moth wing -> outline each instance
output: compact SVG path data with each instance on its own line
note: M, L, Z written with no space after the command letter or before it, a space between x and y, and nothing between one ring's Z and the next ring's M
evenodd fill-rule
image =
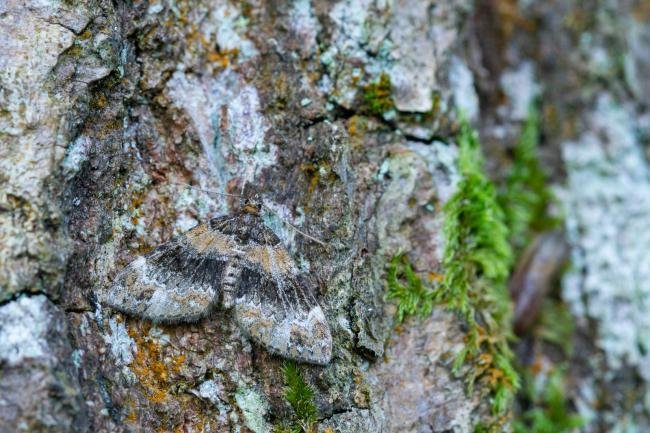
M258 228L251 232L259 234L257 242L251 242L247 245L242 266L240 285L235 305L235 317L241 329L253 340L271 352L297 361L325 365L331 360L332 346L332 339L329 327L324 314L310 290L311 282L299 273L290 255L271 231L261 224Z
M104 302L116 310L157 322L172 323L195 321L208 314L214 307L218 300L222 274L227 261L235 255L238 247L233 237L222 233L218 230L219 223L227 221L229 217L221 217L199 225L175 239L159 246L149 254L137 258L119 273L110 289L104 294Z

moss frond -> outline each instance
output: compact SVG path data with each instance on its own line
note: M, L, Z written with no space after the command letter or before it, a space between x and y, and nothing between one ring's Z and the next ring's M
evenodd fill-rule
M513 423L513 433L569 433L582 426L583 420L571 408L569 402L566 398L564 383L565 377L565 369L557 368L543 381L536 380L530 371L525 377L525 381L529 409L524 412L519 419Z
M306 383L295 363L286 360L283 366L282 372L285 384L283 395L294 411L294 421L292 425L287 427L282 427L280 431L288 431L292 433L311 433L317 420L317 409L314 402L314 391L310 385Z
M529 243L531 235L535 232L539 232L556 226L559 221L549 216L547 209L554 197L547 186L547 176L540 164L538 151L540 131L539 126L539 114L535 108L531 107L520 138L514 149L513 161L505 180L505 184L499 194L499 201L505 213L505 221L510 230L510 241L516 251L521 251Z
M387 300L395 300L397 307L395 318L397 323L402 323L406 317L411 316L425 317L431 313L433 306L433 291L429 288L425 286L421 279L413 269L405 254L394 256L388 266L387 273L387 277L388 291L386 297Z
M379 77L377 81L370 83L363 87L363 105L362 110L374 115L380 116L394 108L394 102L391 95L391 91L392 87L390 79L387 73L382 73Z
M506 284L513 258L512 250L508 241L510 233L504 221L504 215L497 200L494 186L484 173L482 154L476 133L463 118L458 138L459 152L458 164L461 177L455 193L444 207L444 224L443 229L446 242L443 263L445 275L441 285L435 289L434 298L460 314L467 321L468 329L465 348L457 355L453 367L458 373L465 363L471 363L472 367L466 376L467 385L471 390L475 381L480 381L492 389L492 409L495 416L502 416L509 411L515 391L519 386L519 378L513 366L513 355L507 342L512 338L510 323L511 317L511 306Z

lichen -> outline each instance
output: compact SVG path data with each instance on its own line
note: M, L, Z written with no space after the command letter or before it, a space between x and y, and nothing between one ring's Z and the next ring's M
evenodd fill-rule
M473 120L477 118L480 110L479 99L477 94L472 72L466 64L461 58L455 56L451 58L448 74L454 101L454 106L465 114L469 120Z
M138 326L133 325L128 327L128 334L133 341L136 347L132 362L128 365L137 378L147 398L153 403L160 403L166 400L170 393L173 376L179 372L185 361L185 356L181 354L170 357L166 357L163 351L163 347L158 338L156 338L150 335L151 328L149 324L143 323Z
M10 366L20 365L25 360L44 356L48 352L47 332L49 319L46 307L47 299L44 295L31 296L21 296L16 300L8 303L0 308L0 362L5 363Z
M596 325L597 335L594 343L604 352L609 368L616 370L633 366L644 381L650 382L650 371L647 367L650 362L650 314L650 256L647 251L650 240L650 183L648 179L650 168L644 157L641 144L629 111L620 106L609 96L602 96L598 100L593 112L587 120L589 128L574 142L566 143L563 150L568 178L566 196L566 229L572 248L572 266L563 279L563 297L579 321L593 320Z
M244 182L252 182L259 171L275 163L276 155L276 146L265 141L265 135L270 126L262 113L261 104L256 88L245 83L241 77L230 69L226 69L213 79L202 78L177 70L167 84L169 94L175 104L185 112L195 128L208 163L208 168L223 189L232 177L238 177Z
M270 427L265 418L265 416L269 408L268 403L259 393L252 389L247 387L240 387L235 394L235 399L244 417L245 423L247 427L256 433L267 433L270 431Z
M533 104L535 99L539 93L540 89L534 74L534 65L530 62L523 62L514 69L504 71L501 77L501 86L506 95L509 106L509 117L513 120L520 121L526 119L529 115L529 109Z
M201 29L204 37L208 40L216 39L218 46L225 52L234 52L238 53L238 60L243 61L251 59L258 55L258 51L253 42L248 39L245 35L248 24L248 20L243 12L235 5L224 2L211 10L209 19L206 19Z
M109 345L115 362L118 366L130 364L133 360L133 351L135 348L135 342L129 335L124 322L111 318L109 321L109 325L110 333L104 337L104 341Z

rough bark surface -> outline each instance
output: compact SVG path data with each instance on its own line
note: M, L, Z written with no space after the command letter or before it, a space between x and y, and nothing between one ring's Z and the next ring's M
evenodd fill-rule
M563 294L578 322L576 357L575 363L573 397L586 420L584 432L643 431L648 428L650 256L650 182L648 160L650 77L650 11L644 2L539 2L446 0L243 2L224 0L131 1L6 0L0 8L0 432L268 432L292 413L282 394L281 359L250 343L226 313L193 324L158 326L108 310L96 300L128 261L208 218L232 211L237 201L204 190L238 193L244 188L259 192L274 213L264 217L302 268L320 282L317 296L329 321L334 340L333 360L327 367L305 366L301 369L316 392L320 432L469 432L490 413L482 388L468 394L463 382L451 373L451 361L463 344L462 321L440 307L424 320L410 320L395 331L394 307L385 301L385 266L392 256L405 251L417 269L441 273L441 206L454 190L456 112L461 109L480 129L491 170L496 180L533 99L539 97L545 117L543 158L561 189L574 265L565 280ZM327 249L297 234L283 220L330 244ZM390 81L389 97L376 90L385 79Z

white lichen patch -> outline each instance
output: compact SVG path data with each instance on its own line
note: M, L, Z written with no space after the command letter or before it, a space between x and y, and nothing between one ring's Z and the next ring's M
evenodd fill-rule
M452 93L455 107L459 110L470 120L477 120L480 111L478 96L475 89L473 75L471 71L461 58L455 56L450 60L449 71L449 81L452 89Z
M563 281L563 295L579 319L593 319L597 324L597 344L604 352L610 368L619 369L626 365L636 367L642 378L650 382L650 313L650 199L650 168L643 156L641 145L636 135L631 113L614 103L609 97L603 96L598 101L596 108L589 119L588 128L578 139L563 146L563 152L568 178L566 197L566 225L572 248L572 268Z
M306 54L315 53L317 45L316 38L320 29L320 25L314 14L310 0L297 0L292 3L292 7L289 14L289 24L291 31L304 43L300 50Z
M23 296L5 305L0 308L0 365L5 363L9 366L16 366L30 359L45 357L48 353L47 331L50 321L50 317L47 310L48 299L43 294L31 297Z
M453 144L449 144L439 141L435 141L427 145L417 142L410 142L408 146L426 160L428 170L432 177L432 187L435 188L438 203L437 208L432 208L427 210L434 212L435 216L431 223L431 230L434 235L433 243L435 246L435 253L438 261L442 261L445 243L443 227L444 223L444 214L441 209L456 191L457 184L460 180L460 176L457 165L458 153L458 147Z
M206 399L215 405L220 405L221 401L220 402L221 398L224 394L223 386L219 383L214 380L206 380L200 384L198 390L195 390L195 394L202 398Z
M366 43L368 39L367 27L365 25L369 13L372 0L350 1L352 0L342 0L333 7L330 12L330 18L335 25L336 30L340 33L339 37L346 37L348 40L348 45L352 46ZM351 47L341 46L342 49L348 49Z
M438 87L436 77L451 46L456 42L458 35L457 23L459 4L429 1L409 0L398 3L385 2L341 0L333 6L329 14L332 32L328 47L321 56L321 61L326 67L333 84L330 96L339 104L349 108L358 95L360 85L375 80L383 73L387 73L391 81L392 97L397 110L408 112L429 112L433 106L433 96ZM415 51L412 47L422 47Z
M268 403L264 397L251 388L241 387L236 391L235 398L237 403L243 415L246 426L254 432L257 433L267 433L271 431L270 426L265 419L265 416L269 409Z
M351 109L359 90L359 81L363 76L366 69L378 76L380 72L389 66L386 56L373 57L368 54L369 44L377 51L379 46L386 40L387 30L385 26L387 17L382 15L380 11L372 9L372 0L353 1L349 0L342 0L332 7L329 14L329 18L332 23L331 29L332 33L329 46L321 55L321 61L327 69L329 75L327 79L323 79L321 87L331 89L326 93L339 104ZM384 12L388 9L383 4L379 9Z
M504 92L507 96L508 106L503 108L507 109L507 113L503 113L512 120L521 121L527 118L531 105L539 93L540 87L537 83L535 76L533 62L524 62L514 69L506 70L501 77L501 86Z
M64 158L61 164L61 166L67 176L71 176L77 173L80 169L83 162L87 160L91 142L89 138L83 135L76 138L68 147Z
M227 52L237 52L237 61L244 61L252 58L258 55L258 51L254 44L246 37L246 33L248 25L248 20L237 6L227 1L217 0L211 10L209 17L202 22L201 30L206 36L208 40L213 39L221 50Z
M384 187L384 192L379 202L377 214L381 216L376 223L377 234L381 248L393 254L402 251L410 251L412 247L409 240L413 226L405 222L415 218L421 206L425 207L434 217L428 221L429 231L436 236L435 242L436 248L435 253L438 260L442 259L442 248L444 244L442 237L442 216L441 207L451 196L455 190L459 177L456 166L457 146L435 141L430 144L415 142L408 142L407 147L383 162L378 173L379 179L391 179ZM438 203L436 210L430 202L434 197Z
M391 256L401 251L408 251L412 248L409 242L410 232L410 226L404 222L414 218L417 212L417 206L413 206L411 202L415 197L418 204L428 201L428 197L418 194L418 186L422 184L422 174L427 172L426 161L415 152L403 149L384 161L380 167L379 178L387 181L377 207L377 214L381 216L377 220L376 227L380 249L388 251Z
M196 219L191 217L186 214L180 214L176 219L174 223L178 233L183 233L189 230L194 227L199 223Z
M274 145L265 143L265 134L269 127L267 120L263 117L257 90L252 86L246 84L238 74L228 69L215 78L203 79L178 70L168 82L168 92L175 104L187 114L197 134L213 173L223 187L231 177L238 177L244 182L251 182L260 170L275 163L276 150Z
M133 362L133 352L136 347L135 343L129 335L125 325L123 322L119 322L114 318L109 319L109 325L110 333L103 336L104 340L110 347L111 353L116 362L117 366L127 365Z
M209 183L210 178L206 176L199 176L199 170L195 174L198 184L196 188L173 183L167 186L168 191L166 192L173 200L173 207L177 214L174 226L176 235L185 232L200 223L218 214L226 214L229 210L223 196L211 192Z
M287 249L292 250L295 243L296 236L300 236L288 223L298 227L302 226L305 221L304 214L298 212L295 218L291 210L288 206L271 201L265 201L263 204L271 210L264 209L262 215L263 221L280 239L282 243Z
M437 86L436 75L450 47L457 40L458 28L455 22L455 5L451 2L429 2L418 0L407 0L401 2L393 8L390 24L391 58L394 62L389 74L391 78L393 99L397 110L411 112L429 112L433 106L433 93Z

